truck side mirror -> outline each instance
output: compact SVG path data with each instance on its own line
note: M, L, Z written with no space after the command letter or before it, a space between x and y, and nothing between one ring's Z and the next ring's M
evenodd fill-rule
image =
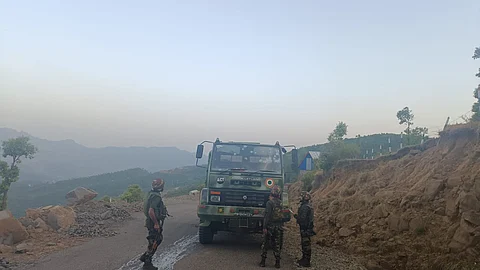
M292 149L292 167L298 167L298 150L296 149Z
M197 148L196 153L196 157L197 159L201 159L203 157L204 145L198 145Z

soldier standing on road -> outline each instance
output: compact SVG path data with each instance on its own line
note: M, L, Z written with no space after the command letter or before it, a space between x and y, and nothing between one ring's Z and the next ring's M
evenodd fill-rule
M301 242L302 252L302 258L296 262L301 266L306 267L310 267L311 255L311 236L315 235L315 232L313 231L314 223L313 224L314 211L310 203L311 197L309 192L305 191L301 193L301 204L298 210L298 214L293 214L297 221L300 227Z
M276 260L275 267L280 268L280 259L281 250L283 239L283 219L282 208L280 198L281 191L279 186L275 185L271 190L270 198L266 205L265 214L263 225L263 229L264 239L262 246L262 250L260 266L265 268L265 262L267 255L268 246L270 245L273 250L274 255Z
M148 194L147 198L144 204L144 213L146 217L146 226L148 230L148 234L147 238L148 242L148 249L140 258L141 261L144 262L143 269L153 270L157 270L157 267L153 266L152 261L153 256L163 239L163 223L165 218L167 214L167 211L160 194L164 188L164 181L161 179L155 179L152 183L152 190Z

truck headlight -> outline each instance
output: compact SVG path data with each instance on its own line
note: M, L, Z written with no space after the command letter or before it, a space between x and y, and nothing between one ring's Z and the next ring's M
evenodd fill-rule
M220 202L220 196L218 195L213 195L210 197L210 201L213 202Z

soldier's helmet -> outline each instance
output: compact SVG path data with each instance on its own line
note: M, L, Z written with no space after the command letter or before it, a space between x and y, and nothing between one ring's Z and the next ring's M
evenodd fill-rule
M272 187L271 190L271 194L274 198L275 197L279 198L281 194L281 190L279 186L277 185L276 185Z
M311 194L307 191L302 191L300 197L301 201L307 201L311 200Z
M163 191L165 182L164 181L163 179L159 178L158 179L154 179L152 182L152 189L157 190Z

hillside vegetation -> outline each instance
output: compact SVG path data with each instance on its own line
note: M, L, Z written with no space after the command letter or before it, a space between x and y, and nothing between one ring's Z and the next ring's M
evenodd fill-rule
M53 183L41 183L33 184L25 182L18 182L13 184L9 194L8 201L9 208L15 216L23 216L26 209L48 205L65 204L65 194L76 187L81 186L95 190L98 194L97 198L101 198L106 195L116 197L123 193L129 186L135 184L139 185L144 192L147 192L151 187L152 180L159 177L165 180L165 186L166 192L175 192L179 193L186 192L191 188L198 186L204 180L205 174L205 169L194 167L184 167L171 170L151 173L144 169L137 168L117 172L82 178L60 181Z

